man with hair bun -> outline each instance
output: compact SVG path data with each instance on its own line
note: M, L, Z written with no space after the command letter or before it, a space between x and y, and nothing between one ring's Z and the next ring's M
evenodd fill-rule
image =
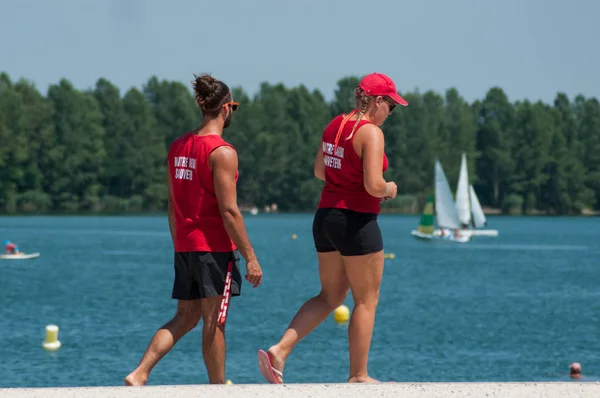
M225 358L226 348L224 330L230 296L240 296L242 281L239 265L239 254L246 260L246 280L256 288L262 282L262 271L246 232L243 218L237 204L238 157L235 148L222 138L223 130L230 125L233 113L240 105L233 100L229 86L207 74L201 74L192 82L196 103L203 113L203 123L196 129L185 133L173 142L168 153L168 214L169 226L174 247L174 278L172 298L178 300L176 315L157 331L137 368L125 378L125 384L131 386L145 385L151 371L161 358L169 352L178 340L203 320L202 343L202 352L210 384L225 384Z

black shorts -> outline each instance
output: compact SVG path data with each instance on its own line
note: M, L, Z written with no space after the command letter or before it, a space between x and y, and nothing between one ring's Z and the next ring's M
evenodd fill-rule
M232 262L232 271L231 296L239 296L241 292L242 279L239 267L239 253L237 250L232 252L175 252L174 259L174 267L175 273L172 294L172 299L185 300L191 300L208 298L222 295L224 290L226 277L229 263Z
M355 256L369 254L383 250L383 241L381 231L378 224L376 213L361 213L346 209L328 208L317 209L313 223L313 235L315 247L317 252L327 252L338 251L344 256Z

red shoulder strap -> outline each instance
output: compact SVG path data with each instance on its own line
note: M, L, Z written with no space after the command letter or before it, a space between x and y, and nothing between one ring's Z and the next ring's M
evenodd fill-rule
M338 129L334 142L334 154L339 142L340 137L344 127L350 118L356 113L356 109L352 111L349 114L344 117Z

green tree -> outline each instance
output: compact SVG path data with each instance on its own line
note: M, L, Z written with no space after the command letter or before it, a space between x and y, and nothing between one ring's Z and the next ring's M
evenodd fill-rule
M41 94L33 84L23 79L13 83L7 73L0 74L0 212L96 212L165 210L166 204L166 153L175 138L197 127L202 119L188 84L150 78L141 89L131 88L122 97L119 89L106 79L98 79L92 91L76 90L66 78L49 87L47 95ZM402 93L409 103L408 107L397 107L382 127L386 138L385 149L390 165L384 176L399 185L399 198L383 203L388 210L419 212L427 196L433 192L433 167L435 157L441 160L452 188L456 186L462 152L467 153L469 176L483 206L502 209L506 213L524 213L576 214L592 209L600 210L600 104L597 99L578 96L571 102L564 93L557 93L553 104L525 101L510 102L501 88L493 86L482 99L467 103L454 87L441 94L431 91ZM238 187L238 199L242 205L266 206L276 202L281 210L295 211L314 210L324 184L313 176L313 164L323 130L333 116L350 111L355 105L355 90L360 77L347 75L338 81L333 100L328 102L318 90L309 90L303 85L291 87L264 82L257 93L251 96L238 87L232 87L233 97L240 105L223 137L238 149L240 175Z
M101 174L105 156L104 143L104 130L102 126L102 115L98 103L92 94L79 92L67 80L62 79L58 85L52 85L48 91L48 97L54 106L54 125L56 136L55 150L49 163L49 167L52 171L47 189L55 202L55 208L66 211L93 210L100 205L100 196L102 189L98 179Z
M476 189L481 192L480 199L485 203L495 207L501 207L504 198L507 194L509 184L514 168L514 161L511 155L511 142L514 136L515 114L514 108L509 102L507 97L501 88L495 87L490 89L479 107L477 141L477 150L480 154L477 164L477 173L479 177L479 183Z

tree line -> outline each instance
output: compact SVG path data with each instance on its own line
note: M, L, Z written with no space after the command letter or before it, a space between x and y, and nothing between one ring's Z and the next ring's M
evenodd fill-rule
M175 137L201 124L201 114L195 106L189 85L151 77L141 89L131 88L124 93L104 78L98 80L93 89L77 90L66 78L50 86L45 96L26 78L13 82L5 72L0 77L0 212L5 214L28 213L98 213L164 211L166 207L166 153ZM501 88L492 87L482 99L469 103L452 87L442 95L433 91L402 93L409 103L407 108L397 107L383 127L390 166L384 177L399 184L399 197L384 203L385 211L419 213L427 196L434 191L434 158L440 159L453 190L456 186L462 151L467 153L469 177L483 206L507 214L575 214L600 209L600 105L597 99L578 95L572 101L563 93L557 93L553 103L522 101L511 102ZM354 106L353 91L359 81L359 76L339 79L333 100L328 102L318 90L309 90L303 85L290 88L280 84L263 83L256 95L251 96L238 87L233 89L233 96L241 104L224 136L238 149L239 169L238 197L241 205L261 207L275 203L281 211L312 211L318 202L322 185L313 175L313 162L323 129L333 116L350 110Z

